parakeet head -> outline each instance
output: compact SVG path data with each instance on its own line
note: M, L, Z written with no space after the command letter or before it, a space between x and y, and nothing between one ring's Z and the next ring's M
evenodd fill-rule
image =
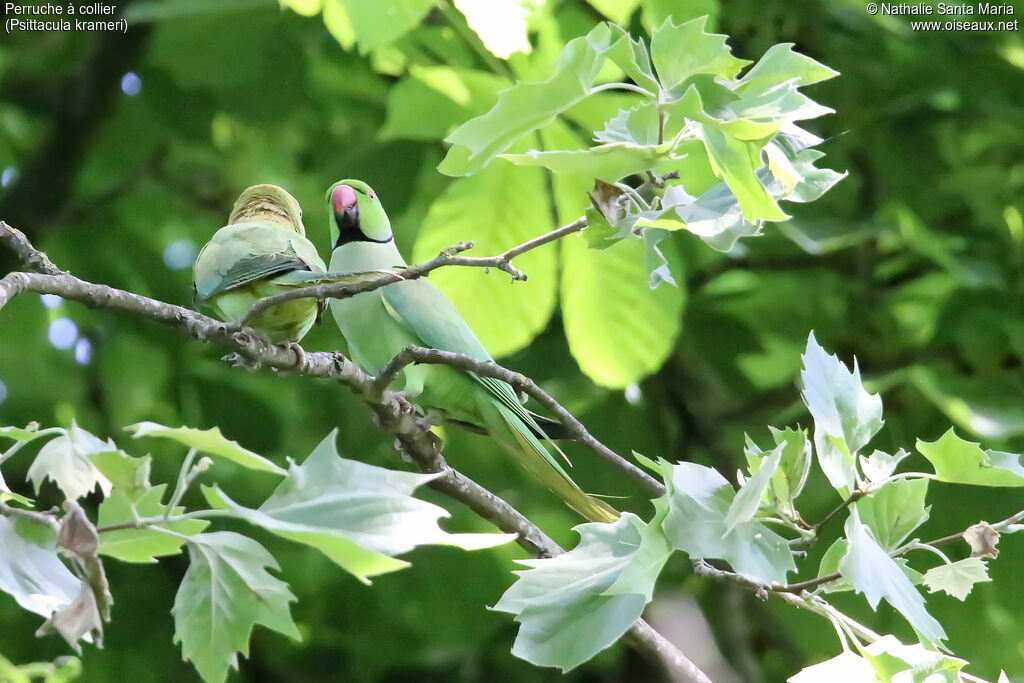
M389 219L373 189L364 182L354 179L344 179L332 185L327 192L327 199L331 216L330 223L331 236L334 249L349 242L364 241L383 243L390 242L393 238Z
M282 228L292 230L305 237L305 230L302 221L302 211L296 199L282 188L269 184L262 184L249 187L242 192L234 204L228 221L229 225L255 221L268 222Z

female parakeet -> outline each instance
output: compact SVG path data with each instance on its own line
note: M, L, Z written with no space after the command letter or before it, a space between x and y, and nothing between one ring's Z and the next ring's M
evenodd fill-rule
M286 191L274 185L262 184L252 186L243 191L233 206L227 225L219 230L198 254L193 271L197 303L209 306L217 317L226 322L240 320L257 300L294 288L310 284L310 277L325 273L326 268L315 247L306 237L298 202ZM296 299L273 307L260 314L250 324L274 343L297 342L310 330L322 308L322 303L312 299Z
M545 434L509 384L447 366L422 364L408 366L404 371L404 392L423 409L440 413L448 420L487 432L505 450L577 512L593 521L613 522L619 515L610 505L591 497L578 487L542 442ZM425 279L398 282L345 299L330 301L329 307L347 343L353 360L365 371L376 375L393 356L411 344L463 354L484 362L492 359L447 297ZM327 192L333 250L330 266L333 273L351 273L406 266L394 243L390 222L378 197L365 182L349 179L334 184Z

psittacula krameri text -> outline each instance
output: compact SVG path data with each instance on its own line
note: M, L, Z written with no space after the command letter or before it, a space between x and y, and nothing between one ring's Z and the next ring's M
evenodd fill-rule
M263 184L252 186L243 191L235 203L226 226L217 231L199 253L193 271L197 302L208 306L217 317L226 322L240 320L258 299L311 283L311 277L322 275L326 268L315 247L306 237L298 202L286 191L274 185ZM316 299L295 299L265 310L251 321L251 326L264 334L274 343L297 342L307 333L317 319L321 304Z
M405 367L402 389L421 409L442 414L446 419L487 432L501 447L582 516L594 521L614 521L619 516L611 506L586 494L575 483L541 441L545 434L532 414L524 408L512 387L505 382L441 365L422 364ZM448 298L425 279L400 281L350 298L328 302L334 317L347 342L352 359L365 371L376 375L393 356L411 344L463 354L483 362L492 359ZM327 191L333 249L330 265L331 273L353 273L406 265L395 245L389 220L378 197L366 183L351 179L338 182Z

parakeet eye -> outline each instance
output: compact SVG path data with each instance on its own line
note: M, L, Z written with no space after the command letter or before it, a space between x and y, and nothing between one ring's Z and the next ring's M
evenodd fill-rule
M300 219L303 215L303 211L300 207L299 213Z
M375 195L372 191L368 196L370 200L375 200Z

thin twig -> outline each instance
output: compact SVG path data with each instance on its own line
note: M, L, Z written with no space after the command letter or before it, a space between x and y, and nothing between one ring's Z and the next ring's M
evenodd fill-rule
M550 232L511 248L499 255L491 257L465 257L458 254L473 248L473 242L462 242L442 250L436 257L424 263L390 271L379 271L365 274L365 278L353 283L327 283L298 288L256 301L239 323L244 326L248 325L261 313L272 307L295 299L308 298L322 300L330 298L339 299L349 298L357 294L375 290L398 281L418 279L441 267L458 266L498 269L509 274L516 281L527 281L527 275L510 263L512 259L530 250L584 229L587 221L581 217L575 221Z

